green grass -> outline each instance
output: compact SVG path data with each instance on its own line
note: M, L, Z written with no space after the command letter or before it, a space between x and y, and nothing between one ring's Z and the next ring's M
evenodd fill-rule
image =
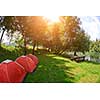
M69 68L69 65L66 64L71 62L70 61L70 60L57 56L50 54L41 54L43 55L38 55L39 61L38 67L37 67L36 71L30 74L29 73L24 82L72 82L73 77L72 77L71 73L65 71L71 70L69 69L72 69L71 65ZM68 75L69 74L71 75Z
M82 82L80 83L96 83L96 82L100 83L100 64L91 62L83 62L79 63L72 61L67 58L66 58L52 54L50 54L46 52L44 52L43 50L41 54L37 54L37 55L39 59L39 63L36 70L32 73L27 74L27 75L24 81L26 83L49 83L47 82L52 83L59 83L57 82L64 83L74 83L74 82L78 83ZM18 56L22 55L22 54L9 47L10 48L0 48L0 62L1 62L6 59L10 59L15 60ZM39 53L39 52L40 51L36 52Z
M43 55L38 55L39 61L40 61L36 70L36 71L30 74L28 74L24 82L37 82L35 83L40 82L48 82L52 83L50 82L57 83L57 82L64 83L70 83L75 82L79 83L79 82L83 83L87 83L88 81L88 83L92 82L90 83L100 82L100 64L91 62L85 62L77 63L66 58L51 54L41 54Z

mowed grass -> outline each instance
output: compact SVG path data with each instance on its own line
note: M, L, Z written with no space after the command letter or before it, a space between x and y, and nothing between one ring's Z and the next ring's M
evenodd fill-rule
M47 82L52 83L59 83L57 82L64 83L70 83L74 82L78 83L82 82L80 83L93 83L100 82L100 64L91 62L83 62L79 63L75 62L63 57L51 54L40 54L42 55L37 55L39 59L39 63L35 72L32 73L27 75L26 80L25 78L24 82L33 82L38 83L36 82L40 83L42 82L49 83Z
M74 61L72 61L69 59L59 56L53 54L45 53L47 52L43 52L40 54L36 54L39 60L39 63L36 70L32 73L28 73L24 80L25 83L76 83L74 82L79 83L96 83L96 82L100 83L100 64L98 63L88 62L84 62L78 63ZM21 54L17 51L16 52L13 47L13 50L11 47L10 50L8 50L9 48L3 49L5 48L0 48L0 62L1 62L7 59L15 60L17 57L23 55Z
M74 68L70 66L72 65L69 66L70 62L71 61L62 57L56 56L52 54L40 54L42 55L37 55L39 59L39 63L37 67L36 71L30 74L28 74L24 82L37 82L35 83L39 82L37 83L44 82L42 83L47 82L45 83L49 82L52 83L52 82L54 83L63 82L61 83L65 82L63 83L68 82L74 82L72 81L73 79L73 75L69 72L68 71Z

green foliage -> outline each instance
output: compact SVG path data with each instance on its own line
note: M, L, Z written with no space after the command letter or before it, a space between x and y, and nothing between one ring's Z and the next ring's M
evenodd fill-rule
M23 36L19 33L14 33L14 37L12 41L12 45L13 43L15 47L19 48L23 48L24 46Z
M55 24L51 24L48 28L48 32L47 32L45 40L43 46L48 48L52 50L51 51L57 54L59 54L59 53L61 50L63 46L62 39L63 32L62 31L61 27L61 23L53 23ZM46 42L45 43L45 41L46 41Z
M90 55L91 57L99 59L100 57L100 40L96 40L96 41L91 42L90 49Z
M10 39L10 43L12 41L14 37L16 37L15 44L23 47L25 53L23 54L26 54L27 44L32 45L33 45L33 53L34 51L36 46L41 45L47 48L54 53L58 54L62 54L65 51L74 51L83 52L88 51L89 47L89 38L84 31L80 27L80 19L76 16L60 16L61 22L54 23L52 24L48 24L48 23L44 18L43 16L5 16L1 16L1 24L0 24L2 28L8 30L7 35ZM21 34L22 36L22 38L15 36L14 33Z
M82 31L78 33L77 34L74 41L73 46L73 51L80 52L84 53L85 51L89 51L90 43L90 37L87 35L86 34L84 31Z
M62 22L64 26L66 34L66 39L68 37L69 40L74 38L77 33L78 31L79 33L80 28L79 24L80 26L80 19L76 16L62 16L62 18L63 22Z
M90 38L85 32L82 28L81 30L80 23L81 25L80 19L76 16L63 16L59 17L61 18L61 23L55 23L48 26L48 31L45 37L46 38L45 41L44 46L50 49L52 49L50 50L57 54L61 54L66 51L81 52L89 51L90 39Z
M43 41L43 37L44 35L43 34L46 29L46 22L44 21L42 16L19 16L17 17L16 18L16 24L17 28L22 34L24 41L24 48L26 48L26 45L31 42L32 42L33 46L33 49L35 49L36 44Z
M15 30L14 23L14 16L0 16L0 25L1 29L5 29L7 31L11 30L11 31Z
M74 42L76 38L76 36L80 29L80 25L79 27L80 23L80 19L79 21L78 17L74 16L62 16L61 19L62 19L62 23L64 27L64 33L65 31L64 36L65 36L64 40L65 38L64 42L65 40L64 45L65 46L64 51L68 50L69 51L73 51L74 47L73 49Z
M64 39L64 47L63 52L66 51L82 52L84 53L84 52L89 50L90 39L89 36L88 37L83 29L81 29L80 24L81 24L80 19L76 16L62 16L61 19L62 23L64 27L65 32L64 35L65 36Z

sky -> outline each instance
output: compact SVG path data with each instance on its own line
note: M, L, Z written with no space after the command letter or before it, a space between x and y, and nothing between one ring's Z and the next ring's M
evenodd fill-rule
M78 16L80 19L82 23L81 27L86 31L86 33L90 35L90 39L93 40L100 39L100 16ZM6 35L4 35L3 40L4 44L6 42L10 42L9 41ZM1 35L1 34L0 33L0 35Z
M93 40L100 39L100 16L79 16L82 23L81 27L86 31L86 34L87 32L90 36L90 39Z

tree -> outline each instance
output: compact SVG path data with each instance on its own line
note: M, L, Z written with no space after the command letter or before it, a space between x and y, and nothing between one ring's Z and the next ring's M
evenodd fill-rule
M79 34L78 32L75 38L73 46L72 47L74 48L72 48L74 52L75 55L77 51L78 52L86 53L84 52L89 51L90 43L90 37L86 34L84 30L80 30Z
M38 45L38 44L43 42L44 38L44 34L47 28L47 23L43 18L42 16L30 16L26 18L28 19L27 26L27 30L28 28L27 32L28 32L27 36L30 37L31 41L32 39L33 45L33 53L34 55L35 46Z
M5 30L7 32L11 31L10 32L11 34L14 30L15 32L15 28L13 24L15 23L13 23L14 21L14 17L12 16L0 16L0 25L1 31L0 44L0 48L1 46L2 39L4 35Z
M63 33L61 29L61 23L54 23L48 26L48 32L46 34L46 39L44 43L44 46L48 48L50 49L48 50L50 50L54 53L59 54L62 49L62 42L61 38Z
M64 29L65 43L64 41L65 45L65 46L63 50L61 51L63 52L68 49L68 50L72 50L72 46L74 42L76 35L79 31L80 29L80 19L76 16L61 16L60 18L64 28Z
M90 47L90 56L92 56L94 58L98 58L96 59L100 58L100 40L95 40L97 41L92 41Z
M89 38L90 40L89 35L88 37L83 29L81 29L80 24L81 24L80 19L76 16L61 16L60 18L62 23L64 27L65 33L64 31L65 36L64 34L65 38L65 43L64 41L65 45L65 46L63 50L61 51L63 52L67 50L68 51L74 51L74 55L76 55L77 50L78 52L81 51L79 52L84 52L89 50Z
M15 24L17 30L20 31L21 35L22 34L24 41L24 54L26 54L26 47L27 43L29 40L33 42L32 45L33 43L33 53L34 55L34 50L37 43L38 45L38 42L41 42L43 37L43 34L46 28L46 23L42 16L16 16L15 18L15 22L16 26Z
M28 27L27 29L27 16L15 16L14 20L15 22L14 21L16 28L16 30L20 32L22 34L24 42L24 54L25 56L27 52L26 48L27 42L27 37L26 36Z

